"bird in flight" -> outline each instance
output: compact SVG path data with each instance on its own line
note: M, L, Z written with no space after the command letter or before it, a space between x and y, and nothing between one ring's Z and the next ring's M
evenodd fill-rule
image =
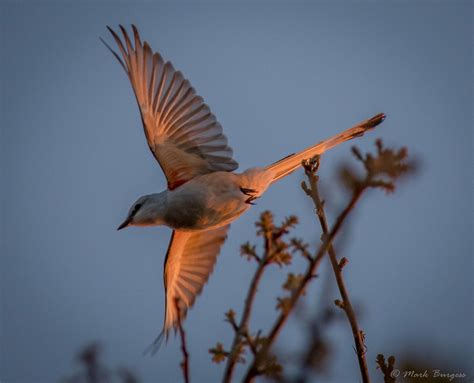
M161 192L142 196L131 206L125 219L117 230L130 226L166 225L173 230L164 263L165 311L163 329L153 345L160 345L163 335L167 340L170 330L175 329L202 290L212 271L221 247L226 239L230 223L250 208L269 186L297 169L303 160L318 155L345 141L362 135L382 122L386 116L381 113L339 134L299 152L289 155L270 165L250 168L240 173L235 172L238 167L221 126L214 115L186 78L158 53L153 51L146 41L142 42L136 27L132 25L133 41L129 36L125 28L120 26L122 37L111 28L107 27L118 47L118 53L101 39L119 62L129 78L138 104L148 146L165 174L167 181L167 189Z

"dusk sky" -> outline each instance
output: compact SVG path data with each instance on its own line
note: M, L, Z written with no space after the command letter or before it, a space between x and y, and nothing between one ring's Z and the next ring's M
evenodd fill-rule
M401 360L421 354L431 367L472 374L473 336L473 155L473 55L473 2L451 1L296 3L249 2L238 5L230 2L139 4L114 3L71 5L1 2L1 38L1 244L1 358L0 381L8 383L43 383L56 381L77 371L76 353L93 340L103 344L103 360L109 367L128 366L142 382L181 382L179 339L173 337L153 358L142 353L162 328L164 302L163 263L171 231L164 227L116 229L137 197L166 188L165 178L148 149L133 92L124 71L98 38L113 42L105 26L138 25L142 38L180 69L211 108L224 129L241 170L271 162L335 134L381 111L388 119L372 133L328 152L322 159L321 180L331 223L347 197L337 179L338 165L352 159L349 146L356 144L364 150L373 150L374 139L381 137L387 146L406 147L421 164L416 175L406 179L392 196L376 190L368 193L350 218L339 255L350 259L343 273L368 344L368 363L374 381L382 381L374 362L377 354L394 355ZM301 219L294 233L316 247L321 232L309 200L299 186L305 174L300 170L272 186L250 211L233 224L211 278L185 320L193 382L218 382L225 366L212 364L207 350L219 341L228 347L233 333L223 318L230 307L240 314L254 266L238 255L241 242L256 242L254 223L263 210L272 210L278 221L293 213ZM334 349L330 369L318 381L337 383L360 381L349 324L343 319L327 330ZM277 313L274 307L287 271L275 267L265 277L251 322L252 329L269 329ZM276 344L276 349L287 355L306 340L299 320L294 316ZM323 278L315 282L305 298L305 306L317 309ZM305 263L296 260L290 270L301 272ZM340 297L333 288L329 301ZM239 365L237 378L246 370ZM321 276L332 271L323 266Z

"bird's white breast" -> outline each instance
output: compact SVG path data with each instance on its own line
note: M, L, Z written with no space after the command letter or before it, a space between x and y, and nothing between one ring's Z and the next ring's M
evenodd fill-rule
M228 224L237 218L251 206L247 202L248 196L243 193L241 188L252 189L256 191L256 196L262 195L272 181L272 175L260 168L252 168L240 174L236 174L228 172L216 172L197 177L184 184L168 193L167 211L165 215L165 220L168 225L176 229L193 231L216 228Z

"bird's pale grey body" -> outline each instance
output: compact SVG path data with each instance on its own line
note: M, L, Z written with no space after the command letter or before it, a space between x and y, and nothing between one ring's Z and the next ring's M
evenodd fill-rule
M260 197L267 188L273 179L272 173L262 168L252 168L240 174L228 172L215 172L196 177L172 190L166 190L162 192L141 197L137 201L131 208L132 221L135 226L165 225L174 229L185 231L195 231L215 229L227 225L236 219L251 207L249 196ZM244 193L243 190L251 190L255 193ZM135 209L138 203L140 209Z
M271 184L291 173L301 165L302 160L315 156L378 125L385 117L380 114L353 127L331 138L295 154L290 155L268 166L251 168L241 173L234 173L238 166L217 119L181 72L175 70L171 62L165 62L159 53L153 52L147 42L142 42L136 28L132 24L133 34L133 43L125 29L121 26L123 41L114 30L108 27L119 49L119 54L103 41L120 63L129 78L138 104L146 138L153 155L160 165L168 181L168 189L163 192L142 196L133 204L119 229L131 226L165 225L174 229L165 259L164 282L166 291L164 324L162 334L168 336L170 329L176 328L194 302L212 271L221 247L227 236L228 225L251 207L255 199L261 196Z

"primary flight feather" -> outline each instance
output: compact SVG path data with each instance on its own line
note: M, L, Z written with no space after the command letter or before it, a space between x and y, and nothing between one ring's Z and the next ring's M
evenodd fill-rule
M166 225L173 230L164 265L165 309L163 330L157 339L155 345L182 320L209 278L222 245L226 239L229 225L250 207L255 199L261 196L272 183L288 175L301 165L302 160L318 155L343 142L360 135L384 121L385 115L381 113L331 138L282 159L268 166L251 168L241 173L233 173L238 167L221 126L204 101L196 92L187 79L158 53L152 51L148 43L141 41L137 28L132 24L133 40L128 34L124 27L120 26L122 37L107 26L118 47L118 53L102 40L115 56L129 77L139 108L148 145L167 178L168 189L163 192L142 196L133 204L119 230L128 226Z

